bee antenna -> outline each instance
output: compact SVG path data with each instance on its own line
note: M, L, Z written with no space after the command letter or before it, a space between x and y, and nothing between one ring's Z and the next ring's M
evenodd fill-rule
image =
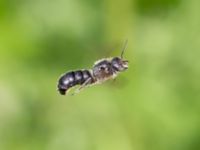
M122 59L123 57L125 49L126 50L128 42L128 39L126 39L124 43L124 45L122 49L121 56Z

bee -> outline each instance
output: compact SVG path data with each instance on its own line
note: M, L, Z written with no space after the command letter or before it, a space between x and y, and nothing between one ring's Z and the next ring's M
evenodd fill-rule
M111 79L115 79L119 73L124 71L128 69L128 60L124 60L123 58L124 52L127 46L127 41L126 41L122 50L121 55L120 57L105 58L97 61L94 64L92 69L85 69L73 71L70 71L65 73L59 78L57 87L59 92L61 95L65 95L71 88L77 85L80 85L75 91L72 95L79 92L82 89L88 86L96 84L100 84L106 81Z

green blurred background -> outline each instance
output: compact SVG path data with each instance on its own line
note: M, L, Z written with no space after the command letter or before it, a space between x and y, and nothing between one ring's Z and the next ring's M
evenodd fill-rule
M125 0L121 1L111 0L6 0L0 0L0 150L195 150L200 149L200 63L199 59L200 47L200 0ZM74 69L91 68L94 62L100 58L119 55L124 39L129 41L125 56L130 62L129 70L120 75L115 82L110 82L88 88L75 96L60 96L56 90L56 83L59 76L66 71Z

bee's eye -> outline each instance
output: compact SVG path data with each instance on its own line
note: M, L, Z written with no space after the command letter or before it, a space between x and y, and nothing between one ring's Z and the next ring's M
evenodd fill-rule
M104 66L102 66L98 69L101 71L106 70L106 67Z

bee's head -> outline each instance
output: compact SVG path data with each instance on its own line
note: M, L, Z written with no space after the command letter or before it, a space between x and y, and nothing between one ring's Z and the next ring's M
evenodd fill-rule
M118 57L114 57L111 61L112 66L115 71L120 71L118 72L125 71L127 68L128 70L128 61L127 60L123 60L123 59Z
M115 71L119 72L124 71L127 69L128 69L128 61L123 59L124 52L127 47L128 40L126 40L124 46L122 50L121 55L120 57L114 57L111 61L112 67Z

